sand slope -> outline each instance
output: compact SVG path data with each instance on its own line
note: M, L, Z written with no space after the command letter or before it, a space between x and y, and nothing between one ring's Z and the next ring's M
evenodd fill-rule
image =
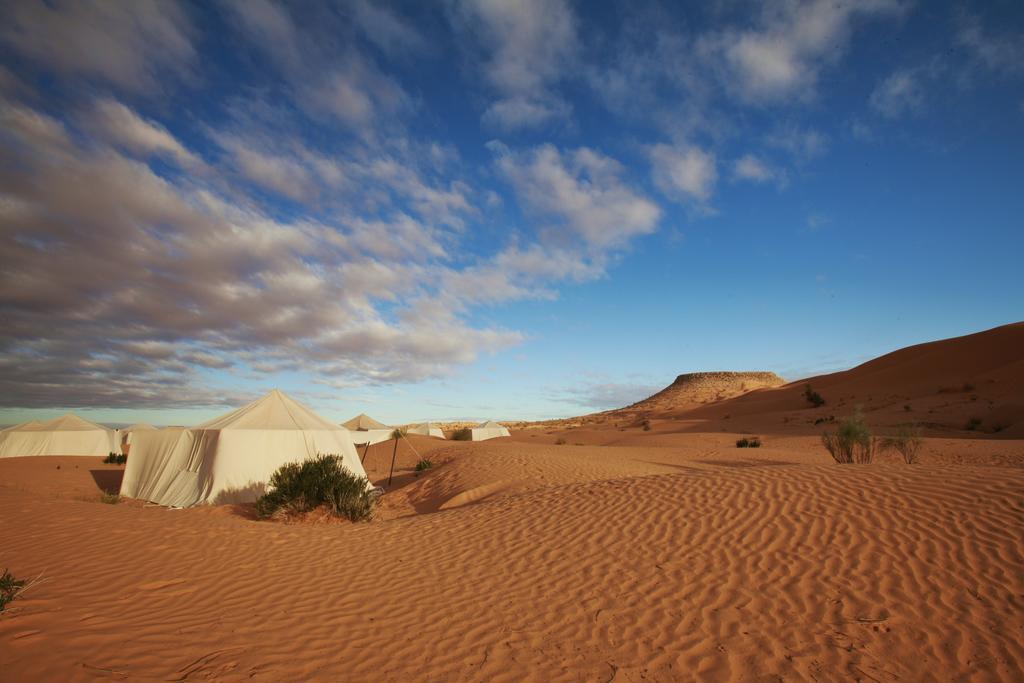
M229 507L178 511L132 505L113 506L35 493L27 483L0 487L0 515L5 521L4 563L24 577L44 570L47 580L0 619L0 645L7 673L17 680L173 679L518 680L838 680L1019 680L1024 664L1024 469L1018 467L785 464L783 457L666 448L606 450L624 455L617 466L599 449L510 445L460 444L444 464L409 486L411 500L433 480L445 496L474 489L523 471L516 487L440 512L360 525L302 526L250 521Z
M665 412L663 418L719 421L727 416L734 420L755 419L767 424L794 425L813 424L813 420L831 415L838 417L851 413L856 406L862 406L872 423L888 426L911 422L924 425L932 434L955 433L969 435L965 425L973 418L979 422L974 432L1002 438L1023 438L1024 432L1024 323L1015 323L975 334L908 347L883 356L846 371L811 378L774 389L763 389L728 400L690 410ZM805 384L809 384L827 400L826 406L813 409L804 397Z

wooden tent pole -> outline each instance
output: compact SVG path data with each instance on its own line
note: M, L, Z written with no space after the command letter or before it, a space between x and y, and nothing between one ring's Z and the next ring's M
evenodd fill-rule
M365 445L363 454L361 458L361 464L363 464L365 460L370 444L370 440L368 440Z
M396 437L394 441L393 457L392 458L390 471L389 473L388 486L392 485L391 484L394 467L397 454L398 440Z

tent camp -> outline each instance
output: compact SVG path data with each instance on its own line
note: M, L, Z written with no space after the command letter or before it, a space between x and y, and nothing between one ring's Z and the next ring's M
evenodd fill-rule
M414 434L430 436L441 438L446 438L441 428L430 422L425 422L408 426L406 430L406 434Z
M46 422L33 421L9 428L0 433L0 457L39 456L57 455L66 456L105 456L112 452L120 453L120 447L115 431L101 426L70 413Z
M472 441L481 441L501 437L506 437L510 436L509 430L505 427L494 421L486 421L475 427L470 430Z
M253 403L193 428L140 431L135 433L121 489L122 495L174 507L254 501L264 492L272 473L285 463L300 461L322 454L341 455L344 466L355 475L365 477L365 472L358 458L348 430L331 423L276 389Z
M143 423L137 423L125 428L118 430L118 433L122 447L131 445L133 438L133 433L139 431L152 431L157 429L151 425Z
M341 424L350 431L353 442L358 445L379 443L390 439L394 429L364 414L360 414Z

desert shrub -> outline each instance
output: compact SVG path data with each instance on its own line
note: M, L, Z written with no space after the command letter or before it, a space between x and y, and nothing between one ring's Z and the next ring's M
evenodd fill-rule
M971 417L965 425L965 430L970 431L975 431L981 426L982 422L981 418L975 417Z
M736 441L736 448L748 448L750 441L746 438L742 438Z
M127 454L118 454L111 451L102 462L105 464L122 464L126 463L127 459Z
M835 433L825 432L822 436L823 444L837 463L842 464L866 464L872 462L875 449L875 440L861 413L859 407L853 415L842 421Z
M820 407L826 403L825 399L817 392L813 390L810 384L806 384L804 393L805 399L815 407Z
M26 585L26 581L17 579L6 569L0 577L0 613L4 610L9 603L15 599Z
M1010 425L1003 423L994 423L991 429L993 433L997 433L1002 431Z
M905 412L911 412L912 410L912 409L911 405L907 404L903 406L905 407L904 408Z
M565 438L561 438L556 439L555 444L556 445L565 445L567 442Z
M758 448L762 446L760 439L755 437L755 438L751 439L748 445L749 448Z
M826 417L822 417L815 419L813 424L816 425L824 423L831 423L835 422L835 417L831 415Z
M651 430L651 426L649 418L642 421L642 427L643 431L649 431Z
M428 470L433 468L434 464L431 460L427 459L420 459L415 466L415 471L420 472Z
M375 498L368 490L366 478L354 475L344 467L340 455L320 454L316 458L294 463L287 463L274 472L269 483L270 490L256 501L256 511L262 518L283 514L307 512L325 504L333 514L355 521L368 520L372 515Z
M99 500L101 503L113 505L121 502L121 497L118 493L105 492L100 495Z
M901 427L895 436L886 437L881 440L880 449L885 450L895 450L901 455L907 464L915 464L918 460L918 453L923 441L920 429L915 427Z
M451 438L452 440L463 441L467 441L471 440L472 436L470 428L463 428L457 430L452 433Z

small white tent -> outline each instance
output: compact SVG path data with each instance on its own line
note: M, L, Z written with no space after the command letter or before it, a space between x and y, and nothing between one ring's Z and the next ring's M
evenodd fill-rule
M430 422L425 422L408 426L406 433L411 434L423 435L436 437L444 439L445 436L441 428Z
M360 414L345 422L341 425L350 431L353 442L358 445L373 444L389 440L393 433L394 429L364 414Z
M70 413L46 422L32 421L9 428L0 433L0 457L41 456L105 456L112 452L120 453L120 447L114 430L106 428Z
M509 430L505 427L494 421L487 421L471 429L471 441L481 441L501 437L506 437L510 436Z
M253 403L194 428L135 432L120 494L174 507L253 501L263 493L272 474L283 464L305 460L320 454L335 454L341 456L344 466L356 476L366 476L347 430L331 423L279 391L275 390Z

